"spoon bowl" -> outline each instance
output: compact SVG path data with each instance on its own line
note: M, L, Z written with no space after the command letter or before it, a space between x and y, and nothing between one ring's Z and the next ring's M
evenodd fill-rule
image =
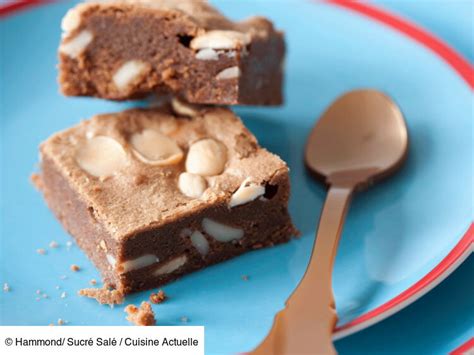
M360 180L356 182L358 188L366 185L376 179L387 176L397 170L404 160L408 145L408 137L407 130L403 116L397 105L387 96L377 90L356 90L343 95L334 101L321 117L310 133L305 152L305 163L308 169L318 178L328 185L340 178Z

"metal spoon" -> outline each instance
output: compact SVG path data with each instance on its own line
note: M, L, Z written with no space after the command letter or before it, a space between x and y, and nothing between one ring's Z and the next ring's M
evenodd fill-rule
M305 155L305 164L312 174L330 187L322 212L310 262L303 278L286 303L285 308L276 315L270 333L251 354L335 354L331 338L337 319L332 288L332 271L338 243L344 221L353 192L368 186L377 180L393 173L402 165L408 149L408 137L407 130L402 114L397 106L390 98L375 90L356 90L339 97L322 116L313 129L308 138Z

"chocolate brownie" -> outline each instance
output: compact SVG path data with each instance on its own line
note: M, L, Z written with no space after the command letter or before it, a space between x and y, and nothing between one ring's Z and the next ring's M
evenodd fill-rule
M271 22L263 17L253 17L240 22L232 22L203 0L130 0L124 1L90 2L79 4L68 12L62 21L63 35L59 50L59 81L63 94L70 96L93 96L115 100L135 99L154 93L171 93L192 103L209 104L227 104L277 105L282 103L282 67L284 58L285 46L282 32L275 30Z
M255 138L228 108L191 107L175 102L158 108L129 110L120 113L99 115L74 127L54 135L40 146L41 171L36 180L49 206L64 226L103 274L105 281L121 292L126 293L160 286L184 274L233 257L250 250L288 241L295 232L287 210L290 186L287 165L277 156L260 147Z

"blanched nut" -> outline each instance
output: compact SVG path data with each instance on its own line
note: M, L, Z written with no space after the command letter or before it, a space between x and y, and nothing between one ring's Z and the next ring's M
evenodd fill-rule
M134 270L146 267L155 263L159 262L159 258L155 255L151 254L146 254L137 258L128 260L120 264L117 268L119 272L125 273Z
M216 30L212 30L207 32L202 35L195 37L190 43L190 48L197 50L208 48L215 49L234 49L245 46L250 43L251 39L250 35L246 33L235 31Z
M241 205L245 204L254 200L260 196L264 195L265 191L265 187L252 182L250 178L246 178L242 183L238 189L234 192L229 203L230 208Z
M198 112L198 110L194 105L187 103L183 102L177 98L173 98L171 101L171 105L174 112L179 115L191 117L195 116Z
M125 91L142 79L150 67L148 64L139 60L131 60L124 63L114 74L112 79L117 89L121 91Z
M161 166L175 164L179 163L183 157L183 152L175 141L161 133L153 129L146 129L138 133L135 133L131 136L130 141L134 153L139 159L148 164Z
M220 71L216 76L216 79L219 80L225 80L234 79L240 77L240 71L239 67L235 66L224 69L225 70Z
M66 14L63 18L61 22L61 28L66 34L73 31L74 30L80 26L81 19L80 12L75 8L71 8L73 9L68 10Z
M63 32L63 37L67 36L67 35L80 27L82 20L82 13L88 8L88 4L81 3L76 6L68 11L62 19L61 24L61 28Z
M207 182L202 176L186 172L181 173L178 179L178 186L181 192L186 196L193 198L200 198L206 189L207 187Z
M209 250L209 243L202 233L199 231L194 231L190 236L191 241L193 245L198 251L202 256L208 255L207 254Z
M121 144L114 139L106 136L96 136L85 141L85 143L78 147L75 158L78 165L84 170L91 175L104 178L112 175L126 166L128 162L126 154Z
M244 235L244 231L241 229L233 227L220 223L208 218L204 218L202 222L202 226L204 231L216 240L220 242L229 242L233 240L241 239Z
M192 230L188 228L186 228L181 231L180 236L182 238L190 238L190 240L193 245L196 249L203 257L207 255L209 251L209 243L206 238L200 231L196 230Z
M116 264L116 260L114 256L110 254L106 254L106 258L108 262L112 267L113 268L115 268Z
M187 262L187 257L186 255L182 255L173 259L172 259L154 271L154 275L157 275L155 276L171 273L178 270L180 268Z
M187 172L204 176L209 176L218 175L223 172L227 159L226 147L221 143L213 139L208 138L206 139L200 140L191 145L189 149L188 155L185 163Z
M73 38L67 39L67 42L61 44L59 50L62 53L72 58L78 57L81 53L85 51L86 47L92 42L93 38L93 34L87 30L83 30Z
M195 58L199 60L210 61L218 60L219 56L219 53L215 50L211 48L205 48L200 50L195 54Z

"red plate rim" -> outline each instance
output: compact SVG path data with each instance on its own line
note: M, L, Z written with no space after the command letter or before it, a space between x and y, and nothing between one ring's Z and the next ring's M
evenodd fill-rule
M441 282L459 266L474 250L474 223L472 223L464 235L447 256L420 280L392 299L376 308L336 328L334 334L334 339L339 339L368 327L392 315L417 300ZM446 62L464 80L472 91L474 87L474 68L468 61L442 40L419 26L405 19L373 5L349 0L326 0L327 3L353 11L370 19L381 23L404 34L408 37L429 49ZM53 2L55 0L25 0L13 2L8 4L0 5L0 17L8 16L22 9Z

